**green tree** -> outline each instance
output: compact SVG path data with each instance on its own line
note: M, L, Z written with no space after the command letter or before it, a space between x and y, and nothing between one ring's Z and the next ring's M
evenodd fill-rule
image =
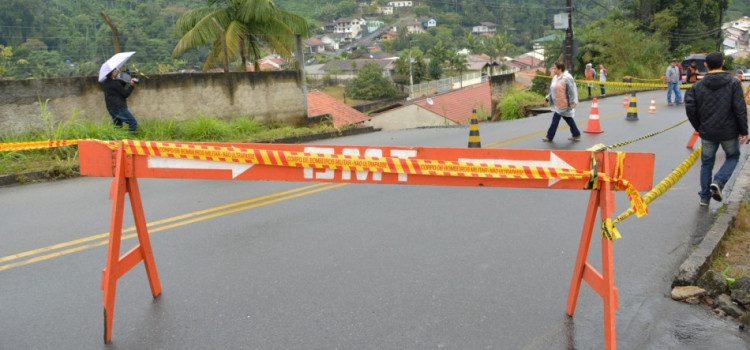
M427 77L427 67L423 59L423 54L421 50L417 49L409 49L401 51L399 58L394 61L395 72L394 81L399 84L406 85L411 83L410 75L414 84L419 83ZM409 61L411 58L411 68Z
M356 99L372 100L396 96L398 92L395 87L387 78L383 77L383 71L381 67L373 63L366 63L360 69L357 76L345 89L347 96Z
M8 70L8 66L12 61L13 54L12 47L0 45L0 77L4 76Z
M206 70L213 67L222 60L222 55L225 49L230 60L239 56L244 70L248 56L252 57L258 70L258 61L262 56L262 50L264 46L286 58L291 57L294 34L308 35L307 21L302 17L277 8L272 0L209 0L208 5L204 7L187 11L177 20L176 27L182 36L172 53L173 58L180 58L185 51L210 43L212 44L210 53L202 69ZM225 37L221 38L221 32L213 21L217 21L225 33ZM226 41L226 49L222 42Z
M439 80L442 75L443 69L441 63L441 62L436 59L431 59L428 65L428 75L430 79L435 80Z

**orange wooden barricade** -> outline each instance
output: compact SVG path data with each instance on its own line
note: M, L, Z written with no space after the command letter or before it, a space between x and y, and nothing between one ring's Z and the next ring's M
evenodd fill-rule
M614 285L614 267L611 238L602 238L602 274L595 270L586 260L598 210L603 223L608 222L614 210L613 179L622 187L626 184L617 179L629 180L631 191L645 191L651 189L654 160L653 154L627 152L623 160L614 152L570 151L411 147L241 144L196 143L120 142L80 141L79 146L82 175L113 177L109 194L113 201L107 262L102 276L104 315L104 342L111 342L117 280L143 260L154 299L160 295L161 287L147 230L137 178L170 178L336 182L429 185L582 189L591 183L589 177L596 169L598 186L593 186L587 209L567 303L567 314L573 317L582 279L587 282L604 300L604 333L606 349L616 349L615 312L618 307L617 289ZM139 245L120 257L125 194L129 195L139 241ZM224 167L232 162L240 167Z

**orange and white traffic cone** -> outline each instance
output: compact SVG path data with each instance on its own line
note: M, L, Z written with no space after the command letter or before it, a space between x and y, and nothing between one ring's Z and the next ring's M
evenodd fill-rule
M628 108L630 104L629 101L629 95L630 94L626 93L624 99L623 107Z
M590 115L588 122L587 128L582 131L589 133L602 133L603 131L600 126L600 122L597 98L593 98Z
M656 113L655 98L652 98L650 107L649 108L649 113L654 114Z

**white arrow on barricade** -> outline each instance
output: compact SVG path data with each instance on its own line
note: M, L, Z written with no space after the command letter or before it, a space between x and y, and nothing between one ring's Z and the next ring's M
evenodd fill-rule
M148 157L148 167L154 169L154 168L171 169L184 169L207 170L232 170L232 178L235 178L253 166L255 164L249 163L245 163L223 162L203 160L182 159L178 158L152 157Z
M480 163L500 165L509 165L535 167L544 167L568 169L576 169L562 159L553 152L550 152L550 157L549 161L523 160L497 159L477 159L459 158L458 161L468 163ZM548 187L553 185L560 180L558 179L549 179Z

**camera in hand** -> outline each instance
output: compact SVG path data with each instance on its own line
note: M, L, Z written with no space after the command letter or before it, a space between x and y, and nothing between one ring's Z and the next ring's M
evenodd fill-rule
M124 71L119 71L117 76L116 79L124 82L128 84L130 83L132 78L134 78L134 74L127 70L122 70ZM135 81L136 85L139 81L136 77Z

